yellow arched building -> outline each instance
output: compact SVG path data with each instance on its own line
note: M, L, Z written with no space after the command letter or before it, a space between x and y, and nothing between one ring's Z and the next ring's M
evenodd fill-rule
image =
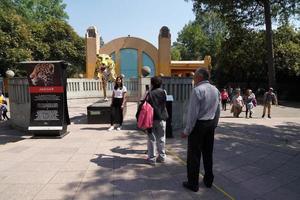
M118 38L107 43L102 47L100 49L100 37L95 26L87 28L86 39L86 78L94 78L96 59L96 54L108 54L114 59L116 66L116 74L124 74L126 78L137 77L141 76L141 70L143 66L148 66L151 70L150 76L158 75L171 76L188 76L192 72L199 67L203 67L210 68L211 64L210 56L206 56L203 61L171 61L171 36L169 28L164 25L159 31L158 49L153 45L145 40L131 36Z

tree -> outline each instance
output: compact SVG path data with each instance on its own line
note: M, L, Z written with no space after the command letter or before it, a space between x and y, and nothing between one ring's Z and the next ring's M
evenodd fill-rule
M16 72L16 76L23 76L26 74L24 69L23 69L18 66L18 62L26 60L65 60L73 64L67 68L67 73L69 76L83 72L84 63L85 47L84 39L78 36L70 25L64 20L68 17L64 11L65 6L61 0L0 0L0 73L3 74L8 68L12 69Z
M177 60L182 60L181 58L181 54L179 46L176 45L176 43L174 43L171 49L171 60L175 60L179 61Z
M0 7L0 47L1 45L0 52L0 73L3 75L8 68L13 69L16 73L16 63L25 60L32 59L31 41L35 41L34 40L29 27L25 19L18 15L16 11L8 9L6 9L10 7Z
M274 44L275 64L277 71L278 81L283 82L294 82L297 77L300 78L300 31L297 32L291 25L285 24L277 29L274 33Z
M178 49L180 52L180 56L182 60L199 60L200 58L204 58L205 54L206 56L208 52L207 45L208 47L208 39L202 30L201 26L198 24L194 22L189 22L188 24L184 26L184 28L180 31L178 35L177 42L173 44L173 48Z
M67 68L67 72L68 76L82 72L84 67L85 59L85 44L84 39L78 36L75 32L72 27L65 22L57 19L53 19L44 23L43 32L42 38L39 38L43 43L49 46L49 53L46 59L51 60L63 60L68 61L72 65Z
M222 14L221 15L227 23L228 27L232 29L238 26L242 26L246 27L250 25L255 26L265 24L266 28L266 45L268 65L269 85L275 86L276 83L275 76L272 35L272 19L278 19L282 21L288 21L290 16L294 15L299 14L299 10L300 4L299 0L231 0L233 1L223 0L218 1L210 0L192 0L194 3L194 9L196 16L206 12L213 11Z
M41 22L46 21L52 18L63 20L68 19L68 14L64 11L67 5L63 3L63 0L14 0L15 9L17 9L20 13L20 14L26 18L31 21Z
M173 43L172 47L171 56L173 60L180 60L203 59L205 55L210 55L212 58L212 64L214 67L217 62L218 58L218 54L220 53L221 45L224 40L227 33L227 29L225 25L220 18L217 13L211 12L200 16L196 16L196 20L188 23L179 33L178 36L177 41Z
M218 62L215 71L218 84L223 86L230 82L236 82L240 83L243 82L249 84L255 82L263 82L267 81L266 72L267 74L266 68L261 66L266 66L266 62L263 56L266 54L265 49L261 47L265 45L264 36L264 32L260 31L260 32L245 29L236 30L236 34L231 34L231 37L227 38L222 44L220 52L218 55Z

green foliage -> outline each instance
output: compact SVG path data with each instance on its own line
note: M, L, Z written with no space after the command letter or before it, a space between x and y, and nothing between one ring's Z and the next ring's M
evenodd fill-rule
M172 46L171 51L171 60L176 60L177 61L181 60L181 54L180 50L178 46Z
M189 22L188 24L184 26L183 30L178 34L177 43L172 44L175 48L179 49L180 53L180 56L182 60L189 60L187 59L199 60L200 58L204 58L204 57L207 53L207 43L208 39L202 30L199 24L193 22Z
M71 63L67 70L68 77L83 72L85 60L85 48L84 39L78 36L75 32L72 27L69 26L65 20L68 17L64 10L65 9L65 5L62 0L0 0L0 73L3 75L8 68L12 69L16 72L16 76L22 76L25 74L24 69L19 68L18 62L26 60L65 60Z
M25 21L21 16L17 15L15 11L7 10L1 6L0 11L0 47L1 45L0 52L0 73L3 74L8 68L15 69L16 63L23 60L27 60L32 58L31 54L32 52L30 48L31 44L30 42L34 40L30 31L30 27L27 25Z
M23 16L30 21L43 22L53 18L56 19L63 20L68 19L68 15L67 14L64 10L66 8L66 4L63 3L63 0L14 0L13 2L15 3L15 7L21 14Z
M222 29L226 32L218 31L215 33L221 33L218 42L214 42L216 51L216 55L216 59L214 72L216 73L217 81L221 84L228 82L251 82L255 81L267 83L269 77L269 83L275 82L272 73L274 68L273 64L272 52L274 52L275 58L275 70L280 81L286 81L293 76L295 81L299 75L299 30L297 34L294 30L279 28L274 34L274 45L272 45L271 21L276 21L280 24L287 27L292 16L299 16L300 12L300 0L258 0L254 1L250 0L235 0L231 1L225 0L216 1L212 0L192 0L197 23L201 23L202 29L207 26L203 17L209 13L214 13L218 17L220 22L227 26ZM266 24L266 31L259 32L256 27ZM217 21L209 24L215 25ZM270 15L267 14L270 10Z
M263 82L267 81L266 70L266 62L263 58L266 53L264 47L265 46L264 39L264 32L259 32L251 31L244 29L240 30L240 34L233 35L225 41L222 44L221 50L219 55L219 59L216 67L217 75L216 77L219 84L224 85L229 82Z
M233 29L237 26L244 25L244 27L251 25L257 26L258 25L262 25L265 23L264 18L264 11L266 3L270 3L271 7L271 13L273 20L277 20L284 24L289 22L290 17L295 15L300 14L300 4L299 0L231 0L233 1L223 0L216 1L214 0L192 0L194 3L193 9L197 17L205 13L213 11L220 14L220 15L231 29Z
M182 30L179 34L177 40L173 45L171 55L173 60L195 60L203 59L205 55L210 55L214 66L217 62L221 47L227 33L227 29L225 25L222 21L217 13L210 12L200 16L196 17L196 21L188 23Z
M275 53L274 51L275 57L275 65L277 70L279 81L283 82L287 82L286 77L292 77L290 78L300 77L300 31L297 32L294 28L288 25L283 25L276 30L274 34L274 39Z

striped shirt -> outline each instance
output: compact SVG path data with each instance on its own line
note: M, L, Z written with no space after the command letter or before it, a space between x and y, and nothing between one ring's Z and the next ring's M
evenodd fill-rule
M193 88L189 104L186 125L184 132L188 136L192 131L195 125L197 120L210 120L214 119L216 115L219 115L220 109L220 94L217 88L209 83L209 81L203 81L199 83Z

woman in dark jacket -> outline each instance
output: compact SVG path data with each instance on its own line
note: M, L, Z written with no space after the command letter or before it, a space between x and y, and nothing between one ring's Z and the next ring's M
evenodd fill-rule
M154 111L153 120L153 126L152 128L147 130L148 134L148 141L147 145L148 149L148 156L147 160L149 164L153 165L157 162L165 162L166 156L165 150L166 132L166 120L168 119L168 115L166 107L166 91L161 88L160 89L162 82L161 78L157 77L153 77L152 79L151 77L151 87L152 87L147 100L151 105L152 106ZM155 146L157 149L158 154L156 157L156 151Z

